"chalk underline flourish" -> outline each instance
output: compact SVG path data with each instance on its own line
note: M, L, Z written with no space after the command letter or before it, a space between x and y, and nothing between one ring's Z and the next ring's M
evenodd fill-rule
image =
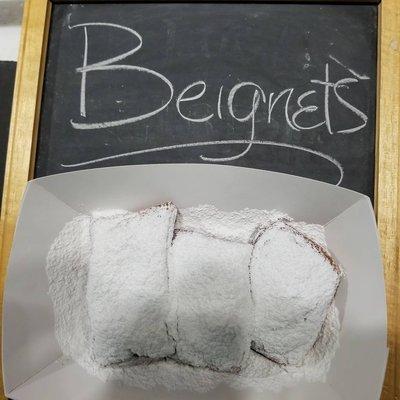
M340 173L340 177L336 185L339 186L343 180L344 172L342 165L334 158L321 152L304 147L291 144L270 141L254 140L247 140L232 140L210 141L198 142L181 144L165 146L127 152L99 158L72 164L61 164L62 167L67 168L74 168L94 164L105 161L144 154L186 148L221 145L241 144L254 145L264 145L268 146L288 148L301 151L315 155L328 161L337 167ZM200 159L205 160L209 158L201 154ZM215 162L218 162L217 158Z

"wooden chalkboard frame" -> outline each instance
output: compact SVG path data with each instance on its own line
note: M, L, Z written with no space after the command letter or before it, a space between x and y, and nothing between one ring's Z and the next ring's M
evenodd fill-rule
M386 400L400 399L400 207L400 0L382 0L379 10L378 76L375 183L375 209L384 263L388 312L388 343L390 351L386 376L381 399ZM19 58L17 69L6 166L0 225L0 236L2 240L0 251L0 300L2 300L4 280L16 222L26 183L33 175L43 79L51 9L52 3L48 0L25 0ZM328 0L281 0L269 2L282 3L288 2L297 3L377 4L380 0ZM0 393L2 393L2 380L0 377ZM0 394L0 399L6 399Z

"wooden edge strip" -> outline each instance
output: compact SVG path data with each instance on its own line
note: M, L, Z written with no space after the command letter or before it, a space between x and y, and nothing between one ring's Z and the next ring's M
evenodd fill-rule
M383 0L251 0L252 3L261 3L280 4L284 3L301 4L318 4L325 5L323 4L342 5L365 5L378 4ZM210 3L245 3L245 0L177 0L149 0L145 3L167 3L171 2L178 3L186 3L190 2L199 3L205 2ZM67 3L70 4L91 3L95 3L106 4L112 2L112 0L52 0L53 3L57 4L63 4ZM117 3L130 3L135 2L132 0L118 0Z
M47 46L49 34L51 19L51 14L52 4L51 0L46 0L46 12L45 23L42 41L42 46L40 66L39 79L37 89L37 94L35 114L31 152L30 162L29 173L28 179L33 179L34 175L36 156L37 143L39 127L40 119L40 115L42 99L43 86L46 63L47 50Z
M32 164L35 156L37 123L40 104L40 99L45 51L48 32L51 3L46 0L25 0L23 16L19 54L15 81L12 111L4 181L4 186L0 219L0 237L2 238L0 260L0 300L2 305L3 297L3 292L7 266L20 205L25 189L26 184L30 176ZM5 399L4 394L3 376L0 362L0 399ZM0 318L2 318L2 309L1 307Z
M389 356L385 380L381 400L400 400L400 394L400 296L400 285L399 254L400 236L399 232L400 224L400 86L400 2L396 0L383 0L380 9L380 73L378 106L377 179L377 199L376 206L377 220L381 243L381 250L384 264L388 315L388 338Z

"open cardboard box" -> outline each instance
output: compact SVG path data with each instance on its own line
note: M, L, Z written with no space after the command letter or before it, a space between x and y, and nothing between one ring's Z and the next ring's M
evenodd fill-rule
M267 393L253 397L278 400L377 400L380 395L387 358L386 331L386 309L383 272L374 213L368 198L358 193L328 184L288 175L238 167L197 164L164 164L115 167L74 172L37 179L28 183L17 226L9 265L4 297L3 332L3 369L6 395L15 400L91 400L154 399L156 394L103 382L89 375L75 363L63 363L59 361L61 352L54 335L52 303L47 293L48 285L45 269L45 259L50 245L65 223L80 213L89 213L95 209L118 208L134 210L171 200L179 207L212 204L225 211L246 208L277 209L287 213L297 220L324 225L330 250L346 270L346 279L340 288L336 300L342 322L340 347L333 361L326 383L305 383L277 394ZM170 399L177 398L177 394L160 394L156 396ZM197 397L207 398L217 397L217 392ZM234 398L243 398L243 393Z

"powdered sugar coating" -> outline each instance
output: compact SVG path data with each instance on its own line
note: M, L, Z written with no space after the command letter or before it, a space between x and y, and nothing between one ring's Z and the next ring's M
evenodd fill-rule
M254 350L281 364L302 364L305 356L311 349L316 341L322 326L325 320L327 311L339 284L339 276L331 261L313 247L308 240L283 222L277 222L260 236L255 245L250 268L252 280L252 289L255 308L255 329L252 345Z
M338 339L340 327L337 308L333 304L328 311L327 318L320 336L313 349L306 357L303 366L287 366L283 367L254 352L250 352L249 356L241 371L237 374L233 374L214 371L207 368L196 368L176 362L170 359L154 362L148 365L132 366L119 366L101 367L94 363L81 364L86 370L104 381L113 381L147 390L162 387L169 391L189 391L202 393L211 391L219 385L224 383L235 389L241 390L250 389L259 392L269 391L278 392L285 388L292 387L302 381L315 382L324 381L332 359L338 347Z
M254 209L245 209L238 211L222 211L211 205L202 205L200 206L180 209L177 218L175 229L180 230L192 231L209 235L228 240L246 243L251 243L259 229L268 226L281 219L292 220L287 214L275 210L271 211Z
M129 360L133 356L157 358L173 354L175 350L174 341L169 337L166 327L166 321L169 310L167 252L171 242L177 209L171 205L152 207L144 212L118 212L104 216L100 215L91 219L90 232L92 243L92 251L90 256L86 298L91 328L93 353L99 363L104 365Z
M292 227L302 234L307 237L313 241L319 246L325 250L327 250L327 245L325 237L325 231L323 226L316 224L310 224L303 222L299 222L291 221L286 224Z
M88 316L88 304L86 295L89 258L92 252L89 230L90 216L79 216L65 226L52 246L48 256L47 271L49 276L50 292L54 305L56 320L56 334L65 355L72 358L91 373L104 380L118 381L145 389L149 389L162 386L169 390L209 391L221 383L226 383L237 389L252 388L259 391L270 390L277 391L284 387L292 386L301 381L320 381L324 379L330 365L331 360L338 346L339 327L338 312L333 304L327 306L325 320L312 348L305 354L302 365L287 365L283 367L252 351L243 359L240 372L236 373L219 372L206 368L188 366L169 358L161 360L148 358L141 365L137 365L137 359L130 359L123 363L102 366L94 356L91 340L92 334ZM322 227L296 222L283 213L258 210L247 210L230 213L220 212L212 206L203 206L181 211L175 227L205 234L211 238L218 237L227 241L253 244L255 239L267 227L278 221L283 220L326 250L326 246ZM105 210L94 214L94 218L109 217L126 214L124 210ZM202 222L199 214L201 209L205 211L207 222ZM261 222L257 222L255 216L260 216ZM174 339L175 333L167 332ZM220 217L214 221L212 215ZM225 283L230 285L229 276ZM186 216L186 223L181 215ZM240 221L244 224L242 229Z
M173 321L170 330L176 341L176 359L193 366L206 367L219 371L235 372L241 369L243 362L249 353L254 318L250 291L249 268L252 245L223 240L192 232L178 232L171 247L169 260L170 274L170 295L174 300Z
M91 243L89 234L90 216L81 215L66 224L52 244L47 257L46 270L49 282L49 294L52 299L55 319L55 334L63 353L79 362L87 362L90 358L90 329L88 321L87 306L85 299L86 292L89 260L91 252Z

